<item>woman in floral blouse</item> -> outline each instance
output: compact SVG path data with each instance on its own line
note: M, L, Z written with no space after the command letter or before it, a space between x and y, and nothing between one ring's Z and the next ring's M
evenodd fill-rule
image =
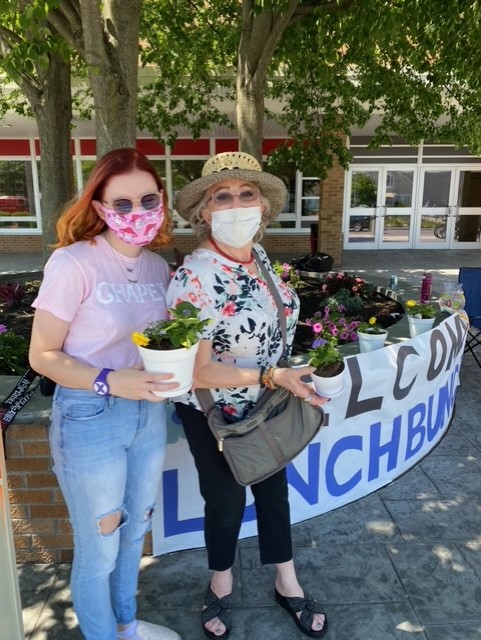
M287 193L284 183L278 178L262 171L258 162L249 154L227 152L213 157L205 164L202 176L181 190L176 198L176 209L191 225L200 240L200 245L177 271L168 291L169 307L186 299L201 308L203 317L214 320L203 331L196 363L195 387L211 389L216 404L233 421L242 418L255 403L266 388L284 387L314 405L321 405L326 400L314 395L302 378L314 370L310 367L299 369L275 368L284 351L277 306L259 269L258 262L262 261L275 281L282 299L287 323L287 348L291 348L299 309L298 296L274 274L264 250L257 243L266 225L275 218L284 207ZM213 573L207 592L202 613L203 630L208 638L226 638L231 630L230 597L233 588L232 569L246 501L245 488L236 482L216 443L194 391L180 398L176 405L199 475L200 490L205 501L205 536L209 566ZM297 579L293 561L286 471L283 470L251 487L255 499L261 562L276 566L275 600L287 610L302 631L312 637L319 637L327 631L327 620L318 602L303 590Z

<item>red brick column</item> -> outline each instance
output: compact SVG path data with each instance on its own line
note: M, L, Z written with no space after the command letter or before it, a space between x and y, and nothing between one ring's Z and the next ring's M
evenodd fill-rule
M325 180L321 182L319 231L318 246L320 251L323 251L332 256L335 264L341 262L343 240L342 242L342 228L343 206L345 174L345 170L335 161L333 168L330 170Z

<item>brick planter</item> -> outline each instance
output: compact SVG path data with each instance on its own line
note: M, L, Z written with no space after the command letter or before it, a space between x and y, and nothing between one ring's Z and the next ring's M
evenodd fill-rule
M19 413L6 432L5 445L7 480L17 563L57 563L71 561L73 553L72 533L66 507L52 467L48 438L48 430L51 399L42 397L37 393ZM0 398L6 397L16 383L16 377L0 376ZM144 547L144 553L151 553L151 539L149 534Z

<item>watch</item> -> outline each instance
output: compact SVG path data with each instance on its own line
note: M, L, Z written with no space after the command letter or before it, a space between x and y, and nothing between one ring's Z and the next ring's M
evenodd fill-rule
M109 396L110 389L107 380L108 374L114 369L104 368L100 372L96 378L93 383L93 389L97 395L102 396Z

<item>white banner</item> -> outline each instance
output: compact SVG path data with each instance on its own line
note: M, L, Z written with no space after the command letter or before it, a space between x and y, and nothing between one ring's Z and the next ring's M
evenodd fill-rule
M324 513L363 497L388 484L412 467L436 445L448 428L452 416L467 327L460 315L452 315L432 330L421 335L375 351L346 357L347 370L344 392L325 405L328 423L306 449L287 468L289 484L292 522L296 523ZM197 474L177 416L173 411L168 429L169 441L164 471L153 522L153 551L156 556L178 550L204 546L203 531L203 501L199 492ZM250 490L240 537L256 535L255 511Z

